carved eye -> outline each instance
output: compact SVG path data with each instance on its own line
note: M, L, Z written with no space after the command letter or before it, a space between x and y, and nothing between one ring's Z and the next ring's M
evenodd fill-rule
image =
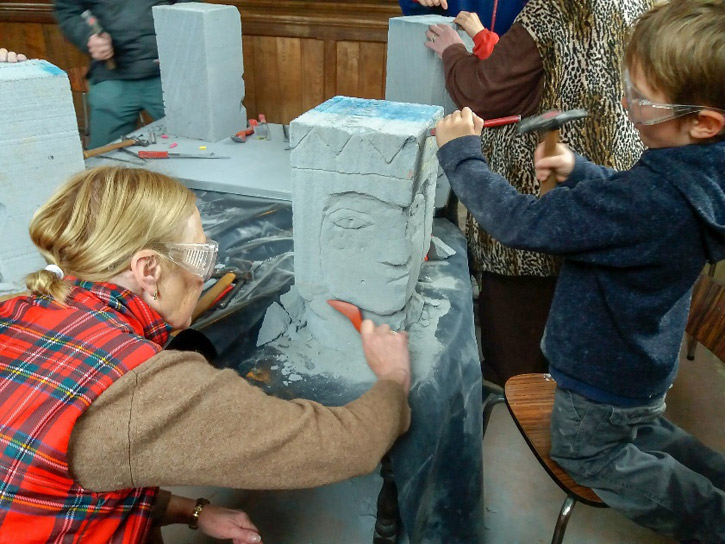
M341 209L334 212L329 216L329 220L336 226L344 229L357 230L365 228L373 224L371 217L366 214L350 209Z

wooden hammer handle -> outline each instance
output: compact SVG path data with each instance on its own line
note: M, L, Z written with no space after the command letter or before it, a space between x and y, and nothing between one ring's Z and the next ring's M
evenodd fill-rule
M234 272L228 272L223 276L205 293L200 298L192 314L192 321L196 320L203 313L210 308L213 303L224 290L228 286L235 280L236 276Z
M556 146L559 140L559 130L553 130L545 133L543 143L544 141L544 156L546 157L551 156L556 154ZM557 183L556 175L553 171L546 180L541 183L539 198L556 187Z
M104 146L89 150L83 152L84 159L103 154L114 150L131 146L135 144L136 140L132 139L128 139L120 142L109 144Z

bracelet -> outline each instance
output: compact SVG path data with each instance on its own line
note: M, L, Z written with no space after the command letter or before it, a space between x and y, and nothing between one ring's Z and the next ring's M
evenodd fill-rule
M190 529L194 530L198 530L198 524L200 515L203 509L206 505L210 504L210 501L204 498L197 498L196 503L191 515L191 519L188 525Z

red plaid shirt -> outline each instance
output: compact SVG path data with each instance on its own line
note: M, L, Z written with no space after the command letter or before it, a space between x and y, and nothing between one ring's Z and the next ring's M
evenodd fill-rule
M116 380L160 351L170 331L159 315L134 294L116 285L76 281L65 307L48 297L17 297L0 305L0 543L127 544L143 542L148 531L150 510L158 488L127 489L110 493L93 493L76 483L69 471L67 453L70 436L76 421L94 400Z

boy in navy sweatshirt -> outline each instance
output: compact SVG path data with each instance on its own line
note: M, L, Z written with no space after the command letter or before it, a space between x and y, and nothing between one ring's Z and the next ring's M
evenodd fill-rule
M625 57L625 104L648 149L629 171L617 172L593 165L561 144L555 157L541 158L542 148L537 149L536 172L541 181L554 171L561 184L540 198L517 193L505 180L489 171L480 149L481 120L467 108L442 119L436 127L439 159L456 194L486 231L512 247L560 255L565 257L541 347L557 385L551 428L552 456L578 483L591 487L607 504L638 523L684 541L725 543L725 459L662 417L666 393L674 379L693 286L705 263L725 259L725 3L721 0L674 0L645 14L636 25Z

